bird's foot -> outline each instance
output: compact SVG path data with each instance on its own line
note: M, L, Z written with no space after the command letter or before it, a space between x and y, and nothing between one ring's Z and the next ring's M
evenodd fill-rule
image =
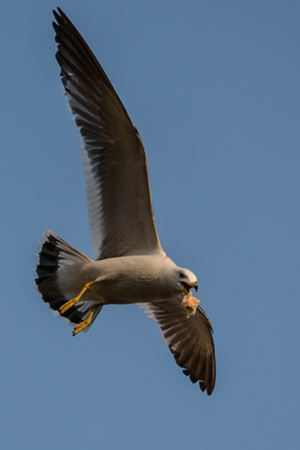
M82 296L89 288L94 282L95 281L93 281L85 284L79 293L76 297L63 304L59 309L59 313L62 314L63 314L72 307L79 301Z
M185 309L186 309L187 317L191 317L190 316L195 314L196 312L198 304L199 306L200 301L194 297L193 297L191 292L189 292L183 299L182 304Z
M94 314L94 312L97 307L97 305L94 305L91 309L87 319L86 319L75 326L72 334L74 336L85 329L87 327L91 324L91 321Z

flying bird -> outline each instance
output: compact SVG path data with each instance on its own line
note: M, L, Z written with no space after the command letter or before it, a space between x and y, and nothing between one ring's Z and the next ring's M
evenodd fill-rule
M36 286L44 301L55 313L74 326L73 335L89 329L105 304L137 304L159 324L165 341L178 364L193 383L199 382L200 389L210 395L214 390L216 374L215 355L211 323L191 292L191 288L198 289L197 278L190 270L177 266L161 247L155 224L150 191L146 156L141 138L107 76L91 50L75 27L59 7L57 11L53 11L56 20L53 25L56 34L55 39L58 45L56 58L61 69L61 78L71 111L83 140L82 149L92 247L98 259L92 260L50 230L43 234L38 254Z

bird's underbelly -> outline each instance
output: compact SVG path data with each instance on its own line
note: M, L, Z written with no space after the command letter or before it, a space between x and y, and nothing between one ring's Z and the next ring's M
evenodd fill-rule
M177 287L164 284L159 280L133 280L129 278L128 279L118 280L112 281L114 280L96 282L91 286L90 290L86 292L86 298L105 304L126 304L150 302L157 300L169 300L177 296L181 299L183 296L182 292Z
M84 287L88 285L88 287L81 296L81 300L91 300L103 304L126 304L150 302L157 300L169 300L175 298L182 299L184 295L181 285L175 281L166 271L162 269L165 259L160 257L137 257L132 256L100 261L96 261L89 264L73 265L66 266L59 270L58 280L61 291L65 292L68 299L76 296L81 292Z

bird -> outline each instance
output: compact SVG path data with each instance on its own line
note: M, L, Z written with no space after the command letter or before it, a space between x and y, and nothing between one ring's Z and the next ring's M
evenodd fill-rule
M58 316L74 326L73 335L89 329L105 305L138 304L160 327L164 340L184 374L190 378L191 382L199 384L201 390L211 396L214 389L216 377L216 364L212 325L190 289L198 290L197 276L189 269L178 267L162 248L157 232L152 205L146 156L142 140L105 72L84 39L62 9L58 8L53 12L55 20L53 24L57 46L56 59L60 67L60 74L68 104L83 141L81 148L84 170L91 240L96 260L91 259L50 230L43 233L38 249L35 281L37 289L46 305Z

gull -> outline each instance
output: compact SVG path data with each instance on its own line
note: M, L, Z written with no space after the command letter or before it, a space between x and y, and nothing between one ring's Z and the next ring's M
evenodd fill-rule
M216 374L215 354L211 323L191 291L198 288L197 278L190 270L177 266L161 247L154 220L145 150L141 138L107 76L91 50L75 27L59 7L54 13L55 21L53 25L56 34L55 39L58 45L56 58L61 69L61 76L65 94L76 124L83 139L82 152L92 246L97 259L92 260L50 230L44 233L40 242L36 272L36 286L45 303L59 316L74 326L73 335L89 329L104 305L138 304L145 312L159 324L165 341L178 364L193 383L199 382L200 389L210 395L214 390Z

